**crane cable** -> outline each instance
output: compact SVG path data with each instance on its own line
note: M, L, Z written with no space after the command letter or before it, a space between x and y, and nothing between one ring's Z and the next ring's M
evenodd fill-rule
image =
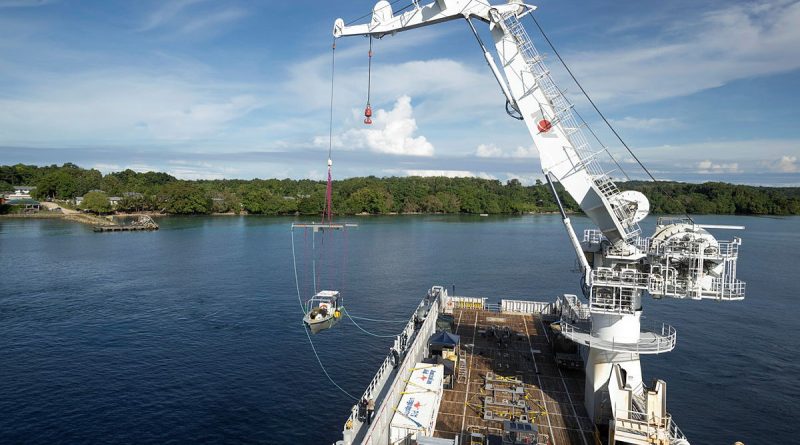
M638 164L654 183L660 183L641 161L629 146L622 138L606 117L601 111L578 80L559 53L533 14L528 14L556 56L567 72L597 113L615 136ZM675 198L672 194L662 190L662 193L669 198ZM684 212L686 217L693 223L695 222L688 213ZM616 164L616 159L613 160Z
M323 216L323 223L327 214L329 225L331 221L332 215L331 195L332 187L331 165L333 116L334 98L335 51L336 45L335 37L332 45L331 66L331 85L329 119L329 141L328 164L328 173L326 189L326 206ZM305 322L301 321L308 340L320 368L332 385L344 394L357 402L360 399L347 391L336 382L329 373L323 363L317 351ZM294 228L291 229L291 240L293 267L298 302L301 308L301 312L304 316L307 309L303 303L299 283L294 232ZM313 277L316 286L317 276ZM314 235L312 231L312 243ZM313 251L311 255L316 255Z
M331 55L331 80L330 97L329 120L329 147L327 165L326 203L323 213L322 222L325 222L326 217L327 217L329 225L332 221L332 154L333 136L332 138L333 128L334 96L335 86L334 82L335 78L335 59L336 39L334 38Z
M371 34L369 36L368 66L368 79L367 98L366 105L364 113L365 118L364 120L364 124L368 125L372 124L371 115L372 117L372 111L370 102L371 92L371 68L373 52L372 50L373 38Z
M531 18L550 47L553 51L572 79L595 110L615 136L652 180L658 182L654 176L650 172L639 159L625 141L621 137L618 133L588 94L582 85L577 79L571 70L567 65L550 40L536 19L532 14L528 14Z
M324 365L317 351L312 339L304 322L300 321L308 339L309 343L321 369L331 383L344 394L354 400L358 401L359 399L351 394L339 385L337 383L330 375ZM292 252L294 271L295 281L298 301L301 308L301 313L305 314L305 307L302 300L299 284L294 237L294 231L293 228L291 232L292 248Z

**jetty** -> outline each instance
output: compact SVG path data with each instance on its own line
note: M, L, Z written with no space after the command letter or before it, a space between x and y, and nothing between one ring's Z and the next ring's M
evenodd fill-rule
M130 224L119 224L115 222L111 224L97 225L93 227L93 232L119 232L142 231L147 231L160 230L158 225L149 215L141 215Z

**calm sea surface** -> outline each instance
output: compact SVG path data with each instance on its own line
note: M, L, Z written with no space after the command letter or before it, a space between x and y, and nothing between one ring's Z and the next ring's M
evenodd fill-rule
M172 217L159 220L159 232L95 234L86 226L55 220L0 220L0 443L276 443L331 443L338 439L352 401L332 387L320 371L303 330L294 281L289 218L245 217ZM800 327L796 307L800 218L700 217L700 223L745 224L747 231L721 234L744 238L738 272L748 283L748 299L737 303L645 300L645 316L672 324L678 330L678 346L672 353L643 359L646 379L661 377L668 382L668 407L693 444L798 443L793 418L800 408ZM355 218L361 226L347 235L330 238L319 252L336 260L322 262L323 283L342 288L352 314L383 319L406 318L432 284L454 285L459 295L551 299L562 293L579 293L579 276L571 271L575 261L558 216L490 217L411 216ZM313 339L330 374L348 391L360 395L387 351L389 340L365 335L347 321ZM304 295L313 287L307 260L311 252L310 238L299 232L295 243ZM364 324L376 333L391 334L394 324ZM573 218L581 231L588 220ZM643 227L651 232L655 220L649 219Z

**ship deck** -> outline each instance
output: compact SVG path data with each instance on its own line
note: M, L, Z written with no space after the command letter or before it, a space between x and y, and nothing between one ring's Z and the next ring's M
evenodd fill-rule
M462 347L465 351L467 368L466 379L458 379L452 389L445 389L439 411L434 436L451 439L460 434L459 443L469 444L469 432L477 432L487 435L499 435L502 430L502 420L483 420L484 399L488 396L484 388L486 374L518 379L522 383L533 422L539 426L539 433L549 435L549 444L593 445L595 441L594 428L583 405L584 395L584 372L561 369L556 365L545 326L539 315L506 314L477 309L458 309L454 310L454 333L460 335ZM486 330L493 326L511 328L510 340L501 345ZM510 417L522 412L515 408L491 405L494 415Z

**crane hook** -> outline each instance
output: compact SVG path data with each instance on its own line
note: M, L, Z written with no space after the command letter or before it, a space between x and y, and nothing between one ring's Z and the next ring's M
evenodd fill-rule
M372 124L371 116L372 118L372 111L371 107L369 103L367 103L364 113L365 118L363 123L368 125Z
M365 118L363 123L367 125L372 125L372 110L370 105L371 83L371 62L373 54L372 47L372 37L370 34L369 38L368 67L368 83L367 102L366 107L364 113Z

